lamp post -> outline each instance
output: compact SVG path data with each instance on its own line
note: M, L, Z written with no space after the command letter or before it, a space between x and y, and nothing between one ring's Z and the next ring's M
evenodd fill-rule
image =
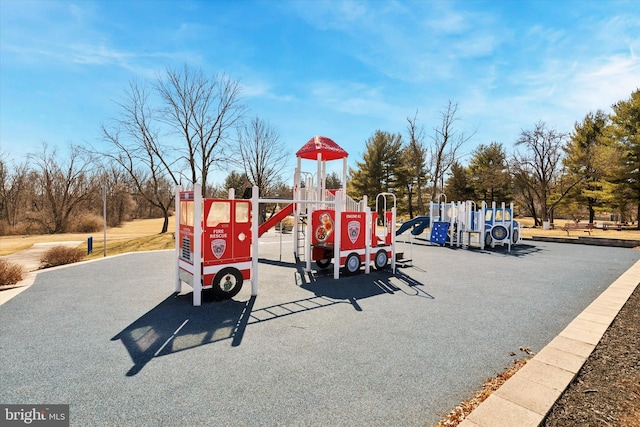
M107 250L106 249L106 235L107 231L106 208L106 184L103 184L102 188L103 210L103 228L104 232L103 239L103 256L106 257Z

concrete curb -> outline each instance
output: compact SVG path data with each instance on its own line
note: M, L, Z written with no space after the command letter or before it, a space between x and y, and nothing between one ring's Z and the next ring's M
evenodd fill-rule
M578 244L614 247L634 248L640 246L640 240L622 239L613 238L593 237L577 236L579 237L558 237L538 236L534 235L529 239L534 241L555 242L561 243Z
M556 337L515 374L473 411L459 426L464 427L510 427L516 425L523 427L537 427L542 423L550 410L580 370L619 312L640 282L640 260L615 281Z

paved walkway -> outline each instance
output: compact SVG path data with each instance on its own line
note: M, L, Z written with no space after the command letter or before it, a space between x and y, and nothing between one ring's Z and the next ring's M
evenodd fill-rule
M17 295L23 291L34 282L37 272L41 266L40 260L46 251L55 246L76 247L84 242L81 241L65 241L61 242L35 243L32 247L25 250L16 252L12 254L4 256L0 256L0 259L3 259L13 264L17 264L22 266L24 271L23 280L8 289L0 290L0 305Z
M202 307L192 307L190 290L173 295L173 253L169 251L118 256L39 273L33 286L0 307L0 346L3 362L0 368L0 402L7 403L45 402L71 404L71 425L278 425L429 426L479 387L483 381L512 363L511 353L524 346L539 351L564 331L606 288L640 259L639 250L530 242L510 252L449 249L422 244L404 245L404 252L413 258L413 267L400 269L395 276L382 272L334 280L324 273L309 275L296 269L286 247L280 262L278 240L260 239L260 296L251 299L247 285L233 301L216 302L205 296ZM476 419L476 425L495 425ZM580 342L575 334L564 338Z

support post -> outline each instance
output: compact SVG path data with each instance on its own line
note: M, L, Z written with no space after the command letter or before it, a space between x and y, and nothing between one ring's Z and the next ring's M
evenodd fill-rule
M194 184L194 253L193 292L193 306L201 306L202 281L202 199L202 190L200 184Z
M340 259L341 225L342 201L343 195L341 189L340 191L336 191L335 206L334 244L334 279L339 279Z
M307 209L307 220L305 238L305 269L306 273L311 272L311 265L312 251L311 247L312 237L312 223L313 209Z
M342 188L343 194L347 195L347 157L344 157L343 160L342 182ZM345 199L346 201L346 196Z
M107 233L106 206L107 200L106 202L107 191L106 184L103 184L102 190L103 206L103 233L104 231L103 238L103 257L106 257L107 253Z
M251 258L251 296L257 296L258 292L258 252L259 244L258 246L259 223L259 190L257 186L252 187L251 207L252 211L251 224L252 231L251 232L252 243Z
M294 207L293 241L294 249L294 256L297 262L300 256L299 251L298 245L299 235L300 235L299 230L300 225L299 223L302 204L297 202ZM300 185L301 175L300 166L301 160L302 159L298 158L298 164L296 169L294 173L293 194L293 200L300 200Z
M486 203L487 202L483 201L481 203L480 216L478 219L479 223L480 235L479 239L480 243L480 249L484 251L485 241L485 235L486 225L485 221L486 215Z
M324 204L320 204L324 201L324 196L321 191L322 183L321 184L322 178L322 157L321 153L317 153L317 170L316 181L317 179L316 193L317 209L324 208Z
M178 185L175 190L175 238L174 236L175 244L175 278L174 276L175 284L175 292L179 294L182 290L182 283L180 279L179 272L179 264L180 238L179 240L180 232L180 225L181 211L180 194L182 190L182 187Z
M390 224L391 240L391 265L393 274L397 273L396 272L396 248L395 244L396 236L395 230L396 218L396 207L394 206L391 211L392 213L392 223Z
M370 274L371 252L372 227L373 227L372 223L372 219L371 210L369 207L365 207L365 274Z

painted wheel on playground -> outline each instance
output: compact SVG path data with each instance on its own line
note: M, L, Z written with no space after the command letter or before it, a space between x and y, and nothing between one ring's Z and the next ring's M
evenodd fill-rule
M219 271L214 277L212 284L212 291L216 297L223 299L229 299L238 294L242 287L244 279L240 271L233 267L226 267Z
M323 269L327 268L330 264L331 262L331 258L327 258L325 259L320 259L315 261L318 268Z
M374 266L377 270L381 270L385 268L386 268L388 261L388 255L386 250L380 249L376 254L374 260Z
M512 235L512 244L517 244L519 239L519 228L518 230L517 228L513 230Z
M495 225L491 230L491 236L494 240L498 241L502 241L508 238L509 233L506 227L502 225Z
M345 271L347 275L352 275L358 272L360 268L361 263L359 255L355 253L352 253L347 256L345 263Z

